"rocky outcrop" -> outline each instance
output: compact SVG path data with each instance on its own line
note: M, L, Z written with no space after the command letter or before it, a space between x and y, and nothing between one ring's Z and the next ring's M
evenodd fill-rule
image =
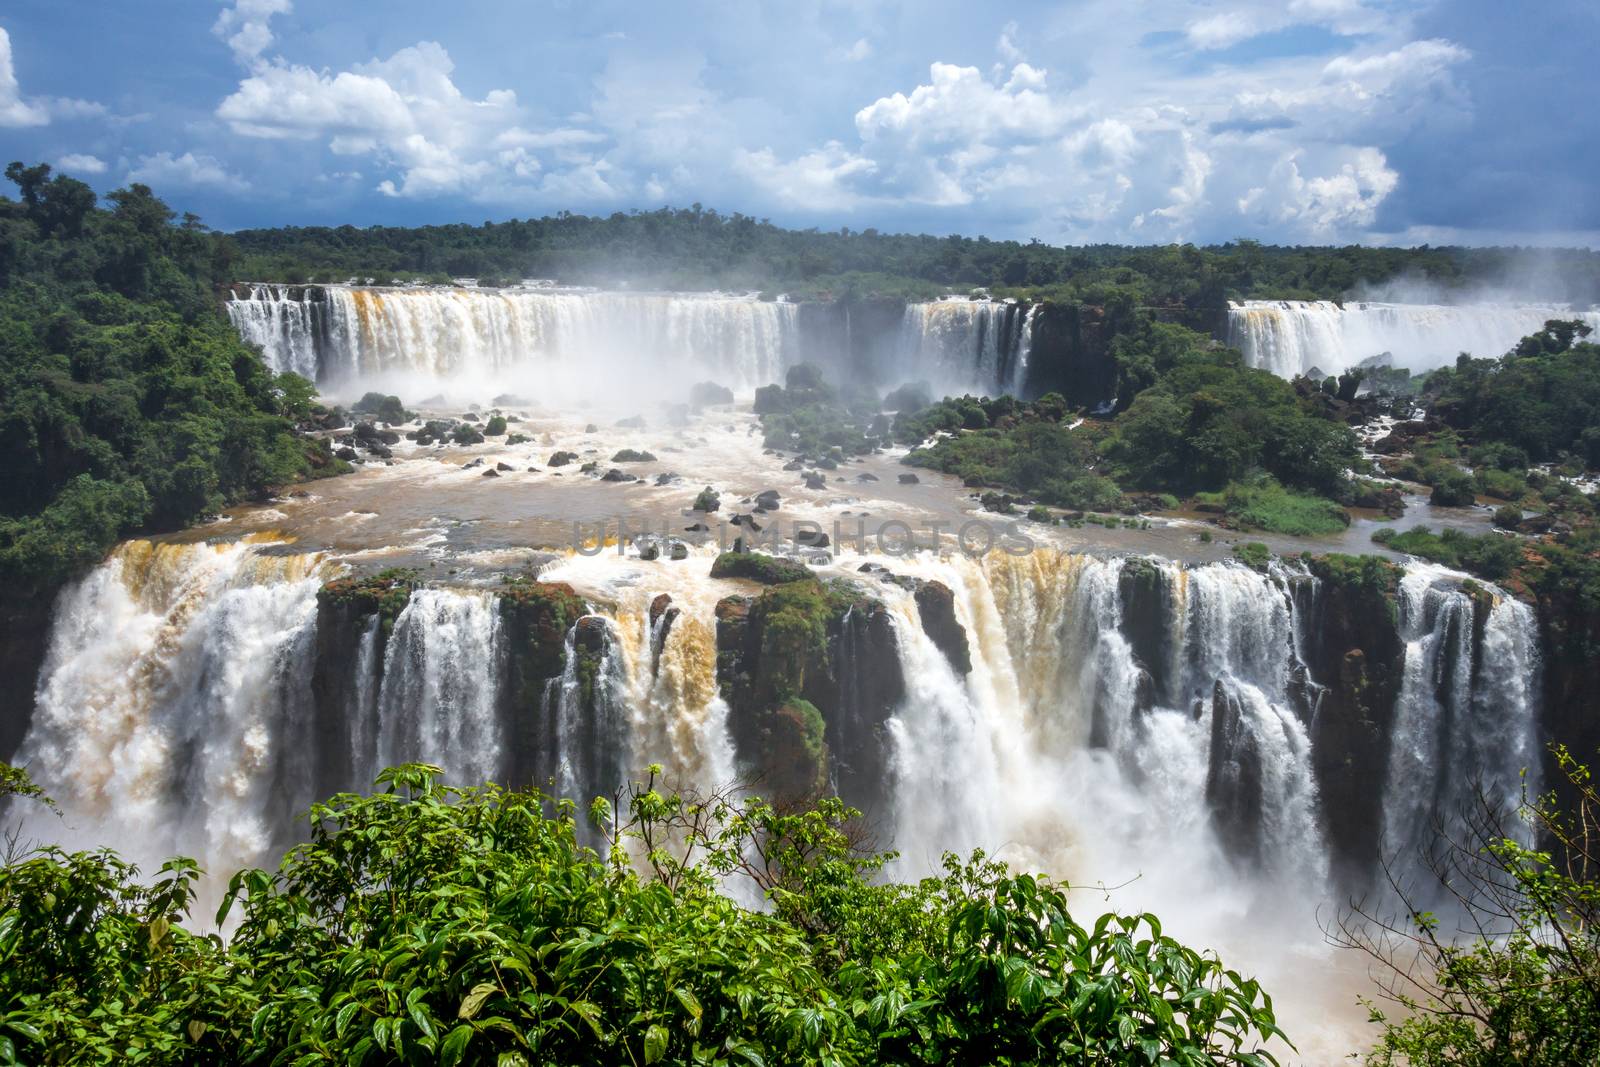
M1206 796L1218 834L1232 856L1247 863L1262 859L1262 833L1264 809L1262 753L1258 736L1245 721L1247 714L1239 694L1219 679L1213 687L1211 723L1211 755L1207 773Z
M0 761L10 761L19 749L31 723L37 683L48 649L55 589L5 597L0 605L0 677L6 681L0 688Z
M1383 818L1382 803L1393 718L1402 683L1405 649L1399 631L1395 593L1400 569L1376 557L1327 556L1308 562L1316 581L1296 581L1291 589L1304 634L1312 635L1303 648L1307 671L1321 686L1315 690L1305 678L1301 702L1309 715L1313 762L1336 879L1353 891L1361 891L1377 870Z
M781 801L809 799L832 787L850 804L869 810L881 807L888 787L887 746L883 727L904 694L904 683L887 608L848 585L809 579L773 586L759 595L727 597L717 605L718 682L730 709L729 724L740 760L757 779L757 789Z
M509 740L511 775L514 784L543 784L554 772L554 755L557 750L552 691L567 668L567 640L572 632L574 649L588 655L591 691L598 654L593 646L602 643L605 637L580 631L573 633L587 610L583 599L567 584L521 580L509 583L499 594L506 644L506 683L502 688L503 714Z
M942 582L928 580L916 583L913 594L923 630L934 644L943 654L957 673L964 676L971 672L972 664L967 634L955 615L954 593Z

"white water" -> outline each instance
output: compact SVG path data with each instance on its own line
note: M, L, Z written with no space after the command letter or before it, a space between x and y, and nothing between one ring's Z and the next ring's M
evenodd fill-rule
M376 748L358 781L371 781L377 770L403 762L427 762L443 767L449 781L470 784L505 779L505 729L498 698L504 667L499 605L491 595L425 588L415 591L397 619L386 650L381 689L378 694Z
M1501 304L1443 305L1316 301L1247 301L1231 304L1228 314L1228 343L1242 352L1247 363L1287 378L1315 370L1335 375L1373 357L1388 353L1396 366L1418 372L1452 364L1462 351L1477 357L1500 357L1522 338L1537 331L1551 318L1577 318L1600 328L1600 311L1575 311L1558 305L1544 306Z
M566 290L252 285L226 302L229 318L245 340L259 346L269 367L314 379L332 396L356 396L368 388L388 389L413 402L438 391L483 401L507 391L540 399L593 398L598 375L604 392L640 405L708 378L742 393L783 379L785 370L802 359L799 304L726 294L644 294ZM907 305L899 333L870 358L885 381L929 380L947 391L1021 392L1031 351L1033 311L1004 303L953 299ZM841 342L849 349L849 325Z
M1014 304L951 297L940 301L906 304L898 346L891 365L879 375L893 381L925 380L940 393L959 393L971 389L1020 395L1025 382L1026 366L1031 351L1034 308L1025 310Z
M1527 606L1493 591L1480 644L1474 641L1475 605L1458 583L1462 575L1431 564L1413 563L1400 584L1400 626L1405 645L1404 676L1395 716L1384 816L1385 844L1397 857L1401 874L1421 874L1421 850L1440 828L1457 831L1487 802L1502 814L1514 812L1522 801L1522 769L1538 770L1535 723L1538 663L1535 618ZM1537 793L1536 773L1529 787Z

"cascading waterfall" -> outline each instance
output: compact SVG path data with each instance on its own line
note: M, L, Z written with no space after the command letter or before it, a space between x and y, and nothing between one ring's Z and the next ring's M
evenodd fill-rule
M1514 812L1522 801L1523 769L1537 770L1534 695L1537 691L1537 640L1534 613L1525 605L1495 591L1481 593L1487 605L1460 587L1460 575L1434 565L1414 563L1400 586L1400 626L1405 645L1404 676L1396 709L1384 813L1385 845L1404 871L1417 869L1424 848L1438 827L1461 829L1487 802L1501 814Z
M147 865L177 854L200 857L211 870L228 870L258 861L268 850L284 844L294 815L312 801L309 762L310 671L321 561L316 555L275 553L269 538L218 546L126 542L107 562L61 596L30 730L18 758L65 811L68 841L84 844L113 844ZM61 828L40 822L29 829L60 838Z
M654 295L526 289L299 287L256 285L226 302L228 315L245 340L259 345L269 366L278 371L291 370L328 385L396 377L494 382L507 372L552 371L564 365L592 376L597 361L612 375L639 374L662 380L680 374L698 374L743 390L781 379L785 368L797 360L796 304L725 295Z
M395 288L255 284L234 290L224 306L243 339L259 346L271 369L298 373L334 391L357 392L366 385L433 390L449 385L496 394L513 387L541 396L562 385L564 376L590 384L598 368L617 381L710 378L743 392L782 379L786 369L802 357L799 304L723 294L640 294L550 289ZM928 379L946 390L1020 393L1026 383L1035 309L1004 302L951 299L906 305L898 336L870 357L887 382ZM843 352L854 351L848 305L843 316Z
M1539 330L1548 319L1580 319L1592 327L1600 327L1600 311L1574 311L1565 307L1504 304L1442 305L1315 301L1246 301L1230 304L1227 322L1228 343L1242 352L1247 363L1287 378L1317 370L1324 374L1337 374L1371 358L1388 353L1396 366L1421 371L1451 364L1462 351L1477 357L1498 357L1511 349L1520 339Z
M924 379L946 393L976 388L986 392L1010 392L1018 396L1025 381L1026 367L1031 350L1034 310L1013 303L952 298L931 302L906 304L892 376L901 380Z
M491 595L442 589L423 589L415 591L397 619L387 647L377 701L375 747L368 753L357 753L357 766L365 769L358 780L369 781L384 767L408 761L438 764L452 782L471 783L505 780L507 753L499 696L505 656L497 601Z

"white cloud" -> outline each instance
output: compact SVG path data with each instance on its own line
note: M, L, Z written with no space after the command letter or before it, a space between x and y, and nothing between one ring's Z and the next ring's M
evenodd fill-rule
M380 166L397 172L375 186L388 197L419 197L460 194L481 199L505 198L533 189L531 180L554 181L537 152L554 152L559 160L579 166L591 163L583 149L606 139L595 131L566 127L543 131L526 129L515 92L495 89L476 100L463 94L453 80L454 64L446 50L435 42L422 42L378 60L338 72L318 71L279 59L257 62L235 91L220 103L215 113L240 135L258 138L323 141L336 156L372 156ZM592 191L599 187L592 172L584 176L584 186Z
M789 204L811 211L853 210L867 200L852 186L856 179L872 175L876 170L876 163L861 156L852 154L836 141L831 141L820 148L788 161L780 161L770 148L766 148L753 152L738 148L734 155L734 169Z
M91 154L67 154L57 158L56 165L58 170L71 173L96 175L104 173L108 169L106 162Z
M856 40L849 48L844 50L841 54L842 59L849 62L859 62L870 58L874 52L871 42L864 37Z
M1343 154L1344 158L1335 172L1307 178L1300 171L1301 153L1293 153L1280 160L1268 174L1266 184L1252 189L1239 201L1239 212L1273 226L1285 226L1313 236L1328 237L1371 226L1379 205L1399 183L1399 175L1387 166L1386 157L1375 148L1359 148Z
M1262 21L1242 11L1225 11L1190 22L1186 29L1186 35L1190 43L1197 48L1207 50L1226 48L1264 32Z
M127 181L143 183L155 187L197 188L206 187L233 192L243 192L250 188L249 181L230 171L218 160L211 156L191 152L175 157L169 151L141 156L136 165L127 174Z
M221 11L211 31L227 43L238 61L247 67L254 68L262 63L262 55L275 39L270 27L271 16L291 13L292 0L235 0L234 6Z
M6 30L0 26L0 128L22 128L48 125L54 118L77 118L97 116L105 113L103 105L83 100L63 98L23 98L15 71L11 40Z
M1192 19L1185 25L1185 37L1193 48L1202 51L1227 49L1250 39L1299 25L1317 26L1345 36L1377 33L1390 25L1392 16L1382 9L1369 7L1360 0L1292 0L1286 6L1280 2L1239 4Z

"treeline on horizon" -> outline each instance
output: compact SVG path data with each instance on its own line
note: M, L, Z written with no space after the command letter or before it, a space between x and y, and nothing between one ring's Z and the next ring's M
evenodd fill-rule
M1244 239L1214 246L1097 244L1064 246L977 237L894 234L873 229L787 229L740 213L723 214L696 204L689 209L619 212L603 217L564 212L536 219L413 227L285 227L242 230L222 238L236 281L338 282L350 279L446 282L459 276L485 279L497 284L529 277L585 284L631 284L658 288L759 290L809 298L870 297L921 298L982 287L998 295L1104 303L1117 293L1151 307L1216 308L1230 299L1340 299L1359 287L1402 279L1449 291L1499 285L1538 273L1539 298L1588 304L1600 301L1600 253L1584 250L1449 247L1275 246Z

